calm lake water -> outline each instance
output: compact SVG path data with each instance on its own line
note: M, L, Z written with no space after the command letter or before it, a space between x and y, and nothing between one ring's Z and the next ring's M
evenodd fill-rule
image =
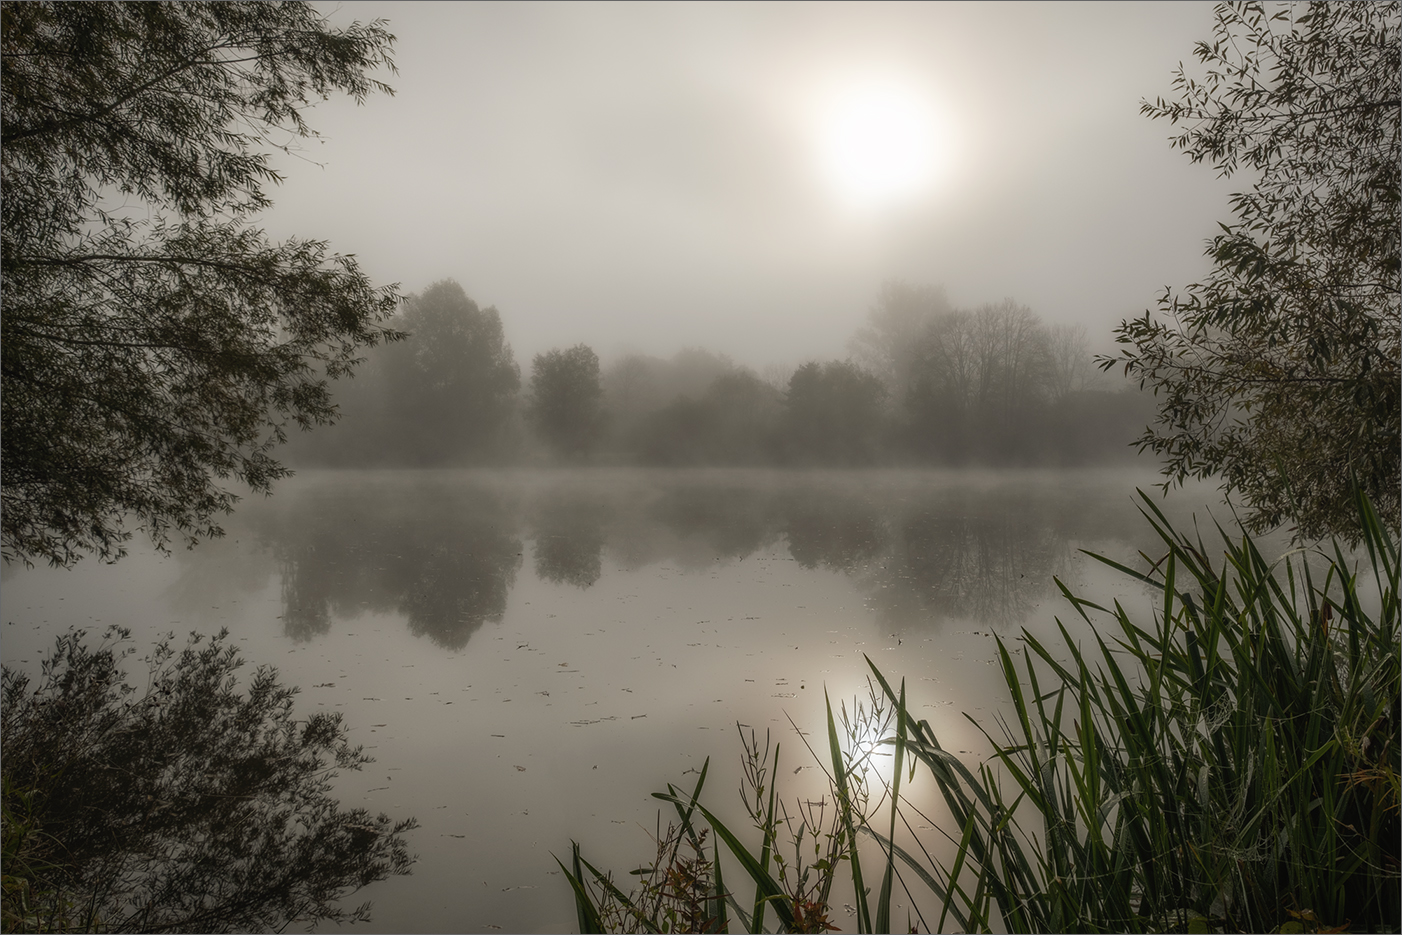
M1005 699L991 636L1054 632L1053 616L1069 617L1052 576L1082 593L1146 608L1150 595L1077 551L1090 548L1127 561L1156 542L1131 498L1158 479L1151 472L656 471L601 469L590 471L304 473L229 518L226 538L164 557L134 541L131 556L110 567L87 560L71 571L6 568L3 580L3 653L6 664L31 669L66 627L128 626L143 653L161 633L229 630L251 665L269 663L301 690L300 705L343 712L353 742L363 744L378 762L336 781L342 802L421 821L408 840L420 859L412 876L379 883L357 895L375 901L373 923L356 931L569 931L575 926L572 897L553 860L578 839L592 863L622 872L649 860L657 802L648 796L669 782L689 786L708 755L713 760L704 801L733 818L739 771L738 721L785 744L779 794L788 799L822 795L826 784L789 722L822 735L824 688L835 701L866 695L866 654L892 679L906 677L912 710L929 720L946 747L978 759L983 742L961 711L986 722ZM1176 521L1231 519L1212 487L1189 487L1159 501ZM855 928L839 908L837 925Z

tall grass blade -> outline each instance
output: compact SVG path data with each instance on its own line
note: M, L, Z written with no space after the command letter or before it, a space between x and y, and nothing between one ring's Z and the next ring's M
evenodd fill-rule
M762 892L764 900L771 904L782 925L789 930L794 929L794 918L792 909L782 888L771 875L762 869L758 861L728 828L703 805L691 802L691 807L701 812L719 839L725 843L742 867ZM676 795L667 793L652 793L653 797L676 804L682 802Z
M775 833L775 800L779 770L779 756L781 744L776 743L773 761L773 770L770 775L769 792L767 807L763 815L764 822L762 847L759 865L761 873L768 874ZM754 935L763 932L766 898L761 889L757 885L749 930Z
M857 843L848 775L844 762L829 698L825 690L825 697L829 745L833 766L834 786L838 800L837 804L849 847L849 857L854 888L854 900L856 904L858 933L869 933L873 931L867 898L867 891L864 885Z
M577 842L572 841L572 857L573 873L558 858L554 858L569 882L574 892L577 915L577 922L581 935L605 932L605 928L600 918L598 910L582 879L580 849Z
M903 769L906 740L906 703L905 682L902 678L899 702L896 709L896 725L894 767L890 807L891 813L888 840L894 843L900 796L900 789ZM887 848L886 865L879 897L874 932L890 932L890 912L895 864L894 848Z

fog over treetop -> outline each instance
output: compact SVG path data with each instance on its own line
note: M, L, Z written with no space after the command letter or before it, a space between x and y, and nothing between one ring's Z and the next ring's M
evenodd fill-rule
M1168 129L1139 116L1138 101L1168 92L1173 69L1211 25L1209 4L1063 5L505 5L366 2L327 8L336 23L385 17L397 37L395 97L326 101L312 117L324 140L279 163L289 183L273 192L277 205L265 218L270 235L321 237L358 256L369 274L413 292L451 275L479 302L500 308L507 337L521 360L552 347L587 341L608 361L628 350L668 356L683 346L706 346L753 367L840 356L887 278L943 284L960 307L1013 297L1052 323L1080 322L1107 345L1112 325L1149 307L1166 283L1195 280L1206 268L1200 252L1233 187L1164 145ZM874 82L894 87L929 109L951 149L942 176L907 199L866 208L845 202L821 173L821 123L847 90Z

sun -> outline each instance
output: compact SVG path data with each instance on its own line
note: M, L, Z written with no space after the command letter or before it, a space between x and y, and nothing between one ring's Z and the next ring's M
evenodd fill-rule
M818 152L821 174L839 198L853 207L880 208L910 201L926 193L944 171L948 156L948 140L931 105L908 89L894 83L873 81L849 86L834 95L821 111L818 129Z

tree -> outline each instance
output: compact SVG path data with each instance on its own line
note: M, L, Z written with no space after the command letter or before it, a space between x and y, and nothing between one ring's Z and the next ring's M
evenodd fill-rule
M348 744L340 714L318 711L303 721L292 720L294 690L280 685L274 669L259 668L244 694L236 690L235 673L242 660L223 634L202 646L197 636L178 654L164 641L150 658L149 687L140 695L125 681L126 631L113 629L105 646L89 649L81 630L60 636L37 687L8 667L3 673L4 924L5 931L281 931L294 922L367 920L369 903L348 911L336 904L367 884L409 871L413 862L402 836L417 826L413 818L395 822L359 809L343 811L329 793L335 769L358 769L374 760Z
M1052 402L1059 402L1071 394L1088 389L1094 372L1093 357L1089 351L1086 328L1080 324L1058 324L1050 327L1047 332L1046 384Z
M1008 298L999 303L982 305L976 312L950 311L931 318L911 345L909 372L910 385L904 403L913 433L912 443L946 460L958 461L975 454L997 458L1028 455L1029 434L1044 402L1050 359L1046 329L1032 310Z
M350 256L328 254L326 243L296 239L274 244L247 220L270 203L265 188L282 181L267 152L315 135L304 120L304 108L338 90L360 100L389 87L369 76L376 67L392 68L392 37L379 21L336 29L303 3L3 3L0 43L0 189L0 345L3 349L3 555L69 565L88 552L117 559L135 522L162 548L175 533L190 541L222 532L214 519L238 498L217 482L233 477L260 493L289 472L271 455L292 423L305 429L335 418L327 381L351 372L361 348L397 336L380 324L397 306L395 288L375 288Z
M644 462L655 464L681 465L686 464L755 464L771 460L774 454L773 440L783 406L783 394L748 370L741 368L715 378L699 399L680 395L666 406L651 413L637 428L635 446Z
M405 342L383 350L382 362L392 424L413 434L400 446L420 463L438 463L482 456L500 443L500 434L512 413L520 386L520 370L505 339L500 315L495 308L480 309L454 280L443 280L407 300L404 316L395 323L411 336Z
M1171 144L1228 178L1245 168L1253 184L1231 198L1235 217L1206 246L1213 269L1204 281L1164 293L1154 314L1123 322L1116 333L1125 350L1101 365L1117 366L1160 396L1157 422L1137 444L1164 457L1165 485L1192 477L1220 476L1224 489L1244 497L1249 527L1259 531L1293 519L1298 536L1358 535L1351 488L1357 482L1394 529L1399 525L1399 358L1400 235L1399 194L1399 5L1388 2L1288 5L1272 10L1260 3L1218 5L1213 40L1196 44L1195 56L1206 68L1205 78L1190 78L1181 66L1173 83L1178 100L1143 102L1142 112L1181 127Z
M603 426L602 397L599 360L595 352L583 343L563 351L553 350L534 358L527 414L542 438L562 456L573 459L585 457L596 441Z
M983 305L975 315L976 340L982 350L979 356L985 416L991 416L1004 431L1016 428L1019 419L1034 411L1042 396L1047 377L1049 356L1046 330L1037 315L1029 308L1006 298L1000 303Z
M911 371L917 360L917 347L922 336L935 321L954 312L943 286L914 285L898 280L883 282L876 304L868 313L868 325L857 332L849 342L849 347L856 361L881 379L887 387L890 401L898 405L905 399L913 379Z
M790 379L782 422L784 432L792 454L801 459L811 459L822 463L848 465L869 463L877 457L883 425L883 412L887 391L879 378L851 362L831 361L824 364L810 362L800 366Z

